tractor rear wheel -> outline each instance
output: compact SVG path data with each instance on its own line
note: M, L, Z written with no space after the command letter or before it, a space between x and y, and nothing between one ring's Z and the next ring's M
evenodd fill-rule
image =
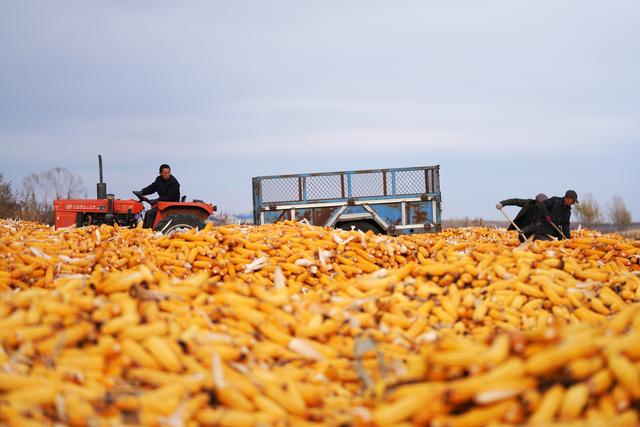
M157 223L157 225L152 229L155 231L159 231L166 235L170 235L179 232L183 232L195 228L199 230L205 227L204 222L195 216L183 214L177 214L168 216Z

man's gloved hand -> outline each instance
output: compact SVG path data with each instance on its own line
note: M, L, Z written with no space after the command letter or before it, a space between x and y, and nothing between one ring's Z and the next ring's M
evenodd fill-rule
M504 206L500 203L497 203L496 205L496 209L501 210L503 207Z
M132 193L136 196L140 198L143 197L142 191L132 191Z
M552 217L550 215L546 215L544 218L545 222L550 223L552 222Z

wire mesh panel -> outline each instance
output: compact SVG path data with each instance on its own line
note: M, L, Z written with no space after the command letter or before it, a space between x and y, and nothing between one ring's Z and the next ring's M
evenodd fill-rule
M405 194L421 194L427 192L425 189L426 184L425 179L425 170L408 170L406 171L399 171L395 172L396 194L400 195Z
M384 195L383 176L383 172L375 172L371 173L358 173L351 175L351 193L352 197L358 197L379 196Z
M306 182L307 200L336 199L345 197L342 192L342 183L340 174L333 175L328 175L306 176Z
M267 203L291 201L295 201L299 200L299 196L298 177L279 177L277 178L262 179L261 182L262 202Z
M263 177L254 177L254 183L254 194L258 204L266 203L314 201L366 197L388 197L429 193L439 193L439 166L433 167L424 167L380 170L368 170L337 172L307 175L287 175Z

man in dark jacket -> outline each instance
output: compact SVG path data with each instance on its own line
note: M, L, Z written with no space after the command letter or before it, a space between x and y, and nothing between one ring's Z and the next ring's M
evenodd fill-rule
M543 202L547 200L547 196L541 192L533 199L520 199L516 198L504 200L500 202L495 206L499 211L505 206L517 206L521 208L513 221L522 232L522 234L519 234L519 239L523 241L534 233L540 225L542 218L540 214L540 207ZM507 230L514 230L516 229L513 224L510 224Z
M142 196L157 193L159 198L150 200L150 202L152 209L148 210L145 214L143 225L144 228L152 228L158 210L157 207L158 202L163 201L167 201L180 202L180 185L176 178L171 175L171 169L169 165L164 164L159 167L159 175L155 180L155 181L140 191L133 191L138 196Z
M560 239L566 238L570 240L570 225L571 207L574 203L578 203L578 196L576 192L572 190L567 190L564 197L554 197L550 198L543 203L540 208L540 213L543 220L540 226L536 231L536 236L554 236ZM561 233L556 230L556 227L561 230Z

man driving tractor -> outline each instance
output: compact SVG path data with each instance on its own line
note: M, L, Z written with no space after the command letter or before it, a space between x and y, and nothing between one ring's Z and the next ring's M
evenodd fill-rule
M132 192L139 197L156 193L158 194L158 198L150 200L149 202L152 208L145 213L143 224L143 227L147 228L151 228L153 225L158 211L157 206L158 202L163 201L176 202L180 202L180 185L178 181L171 173L171 167L167 164L162 164L159 168L159 175L154 182L141 190Z

